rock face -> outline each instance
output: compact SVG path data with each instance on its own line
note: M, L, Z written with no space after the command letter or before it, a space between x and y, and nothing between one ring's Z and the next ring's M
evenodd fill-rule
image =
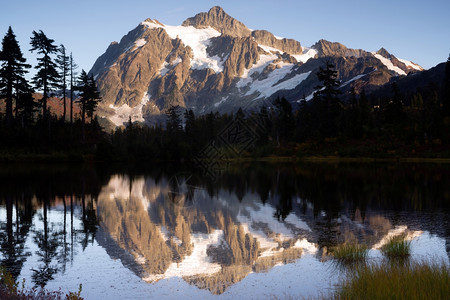
M222 34L237 37L245 37L251 35L251 30L247 28L244 24L228 15L221 7L217 6L211 8L208 13L202 12L193 17L186 19L182 24L182 26L192 26L199 29L204 28L211 27L217 30Z
M326 60L330 60L336 65L343 87L357 87L368 89L388 82L391 77L421 71L420 66L405 60L398 59L383 49L373 53L358 49L351 49L341 44L321 40L310 48L302 47L299 41L278 37L265 30L250 30L241 22L231 17L222 8L215 6L206 13L200 13L184 21L181 26L170 26L151 19L146 19L119 41L111 43L104 54L99 57L90 71L96 79L103 99L98 111L99 115L106 117L118 127L129 120L144 122L154 124L162 120L165 112L173 104L193 110L196 115L216 111L222 113L235 111L240 107L250 108L270 104L275 97L283 96L293 103L299 101L302 97L311 95L318 84L316 73Z
M345 57L350 56L361 57L370 56L370 53L360 49L350 49L340 43L336 42L331 42L321 39L312 47L318 51L319 56L338 56Z

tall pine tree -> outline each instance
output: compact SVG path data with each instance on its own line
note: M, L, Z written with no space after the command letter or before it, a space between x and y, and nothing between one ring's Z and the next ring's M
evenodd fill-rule
M78 65L74 62L73 57L71 52L69 58L70 78L70 121L71 129L72 131L73 117L73 94L75 86L75 82L77 74L76 70L78 67Z
M92 75L90 76L82 69L79 79L79 84L77 88L80 92L80 97L78 101L77 101L80 105L81 110L82 126L82 137L85 141L85 125L86 113L90 116L92 121L95 109L100 99L99 93L97 89L96 83Z
M326 114L326 123L324 129L322 133L326 136L334 136L337 134L339 125L339 117L342 111L342 105L338 97L341 92L338 89L340 85L339 79L337 81L338 74L334 66L330 61L326 61L325 69L320 67L317 73L317 77L323 83L315 88L318 90L315 94L321 101L323 101L327 109Z
M445 65L444 87L442 103L443 103L443 114L444 118L449 117L450 117L450 54Z
M26 60L23 55L11 27L10 26L2 42L2 48L0 52L0 60L1 64L0 69L0 98L6 99L6 123L10 126L13 116L13 88L16 83L25 81L24 74L27 73L26 69L32 66L25 64Z
M49 93L53 88L58 86L58 73L56 69L57 67L56 63L52 59L51 55L57 53L58 47L54 44L54 40L49 38L40 30L39 32L33 31L30 43L32 47L30 50L32 52L37 51L37 53L43 55L37 59L39 63L35 67L38 71L33 78L33 82L37 90L42 90L43 94L42 103L42 113L43 119L47 119L47 100L49 97Z
M69 56L67 56L65 47L62 43L58 49L58 53L56 61L57 66L59 70L59 85L58 87L62 90L63 94L62 96L63 106L63 114L62 118L63 122L65 122L66 116L66 100L67 80L69 75L70 65L70 60Z

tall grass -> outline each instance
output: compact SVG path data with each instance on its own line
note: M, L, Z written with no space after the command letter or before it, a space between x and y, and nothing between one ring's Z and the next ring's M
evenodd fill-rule
M342 284L333 297L336 299L449 299L450 291L449 269L446 264L438 265L437 264L429 265L424 263L406 264L388 264L363 265L356 268Z
M405 235L400 235L389 238L388 242L381 249L384 254L388 259L395 260L395 259L399 260L403 260L409 258L411 251L410 241L407 241Z
M345 243L331 248L331 254L334 259L338 262L344 264L361 263L366 261L368 251L367 246L360 244L347 244Z
M4 267L0 266L0 299L17 300L84 300L81 296L82 286L81 283L77 292L69 292L68 294L64 294L61 290L53 291L48 290L44 288L36 288L26 289L24 286L26 282L22 282L22 286L20 288L18 282L16 282L8 271Z

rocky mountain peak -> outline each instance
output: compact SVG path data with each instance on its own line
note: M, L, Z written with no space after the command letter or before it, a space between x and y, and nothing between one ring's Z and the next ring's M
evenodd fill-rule
M193 17L186 19L182 24L182 26L192 26L198 28L204 28L209 26L215 29L221 33L225 35L235 36L240 37L245 37L250 35L251 31L241 22L235 19L226 13L222 8L218 6L213 6L207 13L203 12L198 14Z
M378 54L379 54L384 57L387 58L391 59L392 57L392 56L386 49L382 47L383 48L381 48L375 53Z
M350 56L361 57L369 56L370 54L364 50L358 49L351 49L340 43L336 42L332 42L322 39L315 44L311 47L318 51L319 56L341 56L346 57Z

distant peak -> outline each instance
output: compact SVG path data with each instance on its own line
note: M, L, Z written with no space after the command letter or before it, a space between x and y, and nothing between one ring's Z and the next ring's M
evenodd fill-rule
M216 6L212 7L209 11L208 14L212 14L217 15L222 14L226 14L222 7L218 6Z
M392 55L384 48L383 47L381 48L375 53L378 54L386 58L391 58Z
M202 12L197 14L193 17L186 19L182 24L182 26L192 26L198 28L204 28L209 26L215 29L221 33L226 35L244 37L249 36L251 32L243 23L235 19L229 15L219 6L214 6L207 12Z

